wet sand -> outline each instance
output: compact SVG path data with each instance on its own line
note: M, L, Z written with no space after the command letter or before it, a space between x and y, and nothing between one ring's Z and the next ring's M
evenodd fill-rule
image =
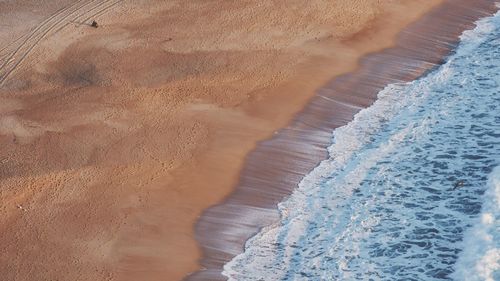
M204 269L191 275L187 280L227 280L220 273L223 265L236 255L242 252L244 243L262 228L278 221L277 204L291 194L303 177L327 157L327 147L331 144L332 130L350 122L356 113L372 104L375 100L378 92L390 83L401 83L414 80L443 63L446 56L452 52L462 31L473 28L476 20L493 14L498 8L490 1L477 1L473 3L465 1L446 1L406 28L398 35L395 45L382 51L362 57L358 68L354 72L336 77L317 90L315 95L301 112L297 114L287 127L280 130L270 139L260 142L254 150L248 155L236 189L224 202L207 210L197 224L197 238L203 247L204 255L202 262Z
M274 205L294 187L302 175L324 157L324 148L331 129L350 120L354 111L338 107L337 119L314 97L315 91L335 76L355 70L360 56L392 46L399 31L443 1L345 1L331 1L241 3L210 1L59 1L64 8L39 6L37 1L9 1L0 3L0 13L5 22L0 27L0 74L2 81L0 88L0 247L0 276L10 280L178 280L199 268L198 259L205 254L202 265L213 269L191 277L201 279L217 275L221 264L242 249L243 242L257 227L275 219ZM246 228L220 226L236 217L228 217L228 202L243 216L244 206L253 205L263 208L259 217L251 207L251 219L245 218ZM193 227L203 211L229 195L238 182L241 187L219 207L210 210L196 228L202 250L197 245ZM342 97L359 107L368 106L374 95L368 91L355 99ZM7 41L27 33L17 44L5 45ZM101 26L95 30L87 25L92 18ZM439 59L448 51L448 47L435 53ZM343 76L337 79L347 79L344 86L358 82ZM273 139L255 145L259 141L268 139L285 126ZM276 149L276 145L287 149L288 154ZM471 13L467 20L469 24L476 15ZM405 80L416 76L410 72Z

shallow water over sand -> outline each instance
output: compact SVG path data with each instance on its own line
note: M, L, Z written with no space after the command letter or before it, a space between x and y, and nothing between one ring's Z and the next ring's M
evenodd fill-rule
M280 205L281 221L264 229L247 243L245 252L226 264L224 274L233 280L474 280L500 280L499 264L500 254L498 192L498 169L493 169L500 164L500 15L480 21L477 28L464 34L456 53L450 57L448 62L425 77L410 83L390 85L380 93L376 103L357 114L353 122L334 131L329 158L303 179L299 187L288 200Z

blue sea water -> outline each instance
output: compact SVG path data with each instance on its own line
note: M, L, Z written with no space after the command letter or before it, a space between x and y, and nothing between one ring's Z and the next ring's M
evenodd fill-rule
M410 83L390 85L380 92L377 101L370 107L357 114L351 123L334 131L328 158L302 180L295 192L279 206L281 221L263 229L246 243L245 252L237 256L225 266L223 274L231 280L500 280L500 167L500 107L500 14L479 21L476 28L463 34L458 48L445 64L427 75Z

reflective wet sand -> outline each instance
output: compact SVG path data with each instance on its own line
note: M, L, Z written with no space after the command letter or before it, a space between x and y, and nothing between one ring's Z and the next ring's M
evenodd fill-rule
M263 141L248 155L236 190L221 204L207 210L197 224L197 238L203 247L204 257L202 264L206 269L190 276L187 280L225 280L220 274L222 265L242 251L244 242L261 228L278 220L276 205L292 192L303 176L325 158L326 148L330 143L332 129L347 124L359 110L368 106L374 101L378 92L390 83L410 81L423 75L437 65L452 51L460 35L464 30L472 28L477 19L490 15L497 9L491 1L463 1L447 1L427 14L423 18L407 27L398 36L395 46L362 58L359 68L351 73L337 77L316 91L316 95L310 100L305 109L296 115L291 123L268 140Z

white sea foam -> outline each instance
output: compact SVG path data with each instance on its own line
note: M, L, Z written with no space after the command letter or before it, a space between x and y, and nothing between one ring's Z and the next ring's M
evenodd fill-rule
M500 34L500 15L480 21L475 29L464 33L459 48L446 64L424 78L408 83L390 85L379 93L377 101L370 107L359 112L349 124L334 131L329 153L330 157L304 178L289 199L279 205L281 220L274 225L267 227L247 242L244 252L225 265L223 274L231 280L435 280L452 278L463 280L499 280L494 271L498 269L498 195L498 184L481 196L485 189L486 175L500 159L499 125L500 42L495 42ZM465 229L477 219L483 201L483 213L474 228L465 234L465 242L461 242ZM473 265L475 271L466 270Z
M452 276L457 280L477 281L482 280L491 281L500 280L500 167L496 167L489 177L488 188L484 196L484 202L481 214L472 228L465 233L464 245L464 249L459 258L456 265L456 271Z

